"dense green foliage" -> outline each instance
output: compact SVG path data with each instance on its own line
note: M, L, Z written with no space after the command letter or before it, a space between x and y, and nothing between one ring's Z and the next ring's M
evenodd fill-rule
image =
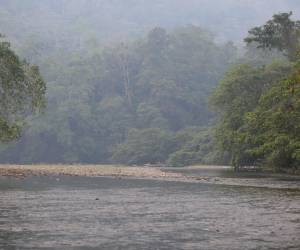
M256 68L248 65L236 65L231 71L227 73L225 78L218 87L213 96L212 101L217 110L220 114L220 119L217 131L217 139L223 150L226 150L230 152L232 156L232 164L236 166L241 165L255 165L255 158L248 155L246 150L253 145L246 143L245 135L244 135L246 116L256 108L262 95L278 80L283 80L289 71L290 69L289 65L278 63L265 67Z
M216 146L211 129L200 127L191 127L179 131L176 133L172 133L164 131L158 128L139 130L134 130L130 131L128 137L125 142L117 146L112 157L115 162L121 162L127 164L140 164L149 163L153 164L160 163L175 167L182 167L197 164L223 164L228 162L227 155L221 152Z
M62 67L56 62L48 62L42 66L48 81L48 106L46 112L42 117L32 118L31 125L23 136L18 142L3 148L2 159L6 161L23 162L82 162L91 163L115 161L124 163L137 164L164 161L168 159L169 155L186 146L186 141L177 141L178 145L174 146L173 142L179 132L189 127L196 126L207 126L214 117L207 107L207 98L234 58L236 51L232 44L217 45L210 34L195 26L186 26L169 33L161 28L156 28L149 32L146 38L134 42L117 44L113 46L106 47L100 52L96 52L91 55L76 57L66 66Z
M116 162L129 164L162 163L172 166L184 166L194 164L227 164L229 158L234 166L252 165L267 166L273 169L297 168L299 164L299 102L298 75L299 21L292 20L290 13L278 13L264 25L251 29L246 39L247 47L244 55L237 58L234 44L222 42L231 39L239 39L244 36L245 27L253 27L264 21L266 16L277 11L299 10L298 0L274 0L271 6L269 0L238 1L196 0L113 1L101 0L43 0L2 0L0 12L0 31L7 34L17 52L31 62L39 65L42 74L47 83L47 107L43 116L33 116L31 111L44 104L41 97L45 89L37 68L21 61L13 52L14 63L23 70L11 72L8 76L17 76L21 82L31 82L39 92L32 93L29 99L27 90L10 93L6 99L2 99L0 126L3 132L0 136L2 141L8 141L20 135L19 126L26 120L27 126L20 140L0 146L0 158L2 162L32 163L36 162L61 163L73 162L94 163ZM239 63L229 71L214 93L211 100L217 114L208 109L208 98L225 72L234 63ZM17 95L22 102L8 105L11 110L5 109L8 100L18 100L11 95ZM216 38L206 31L198 27L208 27L216 34ZM216 114L218 118L215 130ZM2 114L10 114L9 118Z
M8 42L2 40L0 43L0 141L10 141L17 138L20 135L22 127L24 124L24 118L29 115L38 110L44 106L45 84L42 79L36 66L30 66L26 61L21 61L17 55L12 51ZM2 37L0 34L0 40Z
M269 90L262 95L258 104L254 111L247 114L245 126L245 140L253 146L246 152L262 162L265 166L273 168L277 170L288 169L299 169L300 163L300 78L300 66L299 63L292 67L292 71L289 75L287 79L281 81L275 82Z
M136 130L132 130L130 131L126 140L123 144L118 145L114 152L113 161L125 163L130 165L133 164L141 164L148 163L153 164L162 162L166 161L169 154L174 150L172 147L172 138L170 134L165 131L158 128L148 128L150 129Z
M176 134L175 141L175 145L177 146L176 151L169 155L167 162L168 167L169 166L181 167L199 164L204 164L209 165L213 164L217 165L228 164L229 161L227 153L222 152L217 146L217 144L213 135L213 130L209 128L190 128L180 132Z
M219 120L216 132L217 142L222 149L230 154L232 163L235 167L248 166L254 165L277 170L295 170L299 169L300 132L299 128L300 116L300 97L299 92L300 78L299 55L296 50L299 44L299 37L295 34L300 30L295 30L299 21L295 22L292 21L289 14L275 15L273 20L269 21L263 28L257 28L249 32L251 36L257 31L258 39L254 38L245 40L248 42L257 42L258 47L267 47L271 49L281 49L287 51L287 55L291 62L285 61L276 61L271 64L261 66L239 65L235 66L232 70L227 73L225 78L218 87L212 97L212 102L214 106L219 113ZM284 27L283 33L273 32L265 36L259 33L271 30L266 28L270 25L273 27L273 21L284 17L284 23L294 24L288 27ZM267 41L259 39L267 37ZM289 43L285 42L284 39L289 39ZM286 33L291 34L286 37Z

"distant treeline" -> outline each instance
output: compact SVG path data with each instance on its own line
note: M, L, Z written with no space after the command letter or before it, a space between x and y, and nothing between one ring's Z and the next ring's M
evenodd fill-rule
M212 149L214 144L210 128L205 128L212 124L214 116L207 106L208 97L236 56L236 50L232 43L217 45L210 34L195 26L188 26L169 33L161 28L156 28L149 32L146 38L126 44L120 43L114 46L105 48L99 53L95 53L86 57L76 56L66 65L60 65L60 61L46 61L41 66L47 81L47 90L48 104L44 115L29 120L27 128L19 141L2 148L1 158L3 162L32 163L36 162L67 163L82 162L86 163L111 162L134 164L165 162L178 166L201 162L205 163L222 162L222 155Z
M142 38L136 38L126 42L115 41L105 46L93 42L85 48L86 53L80 50L54 50L55 54L43 43L38 45L33 43L28 47L18 47L19 53L39 64L43 76L47 84L47 106L43 115L26 115L26 124L23 128L22 136L16 141L0 145L0 162L15 163L115 163L131 164L162 163L171 166L183 166L197 164L230 164L238 168L244 166L257 166L274 170L286 170L293 171L299 169L300 157L300 69L299 62L300 22L291 20L291 13L282 13L275 16L263 26L251 29L245 41L247 45L243 56L238 55L237 50L233 43L216 43L212 34L194 25L190 25L172 30L156 27ZM34 77L42 83L37 68Z

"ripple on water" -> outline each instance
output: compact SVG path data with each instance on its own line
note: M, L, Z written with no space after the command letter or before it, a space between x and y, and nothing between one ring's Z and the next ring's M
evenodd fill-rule
M40 178L35 177L33 182L26 180L8 184L9 188L0 190L0 249L39 249L43 248L58 249L130 249L263 249L300 249L300 193L283 190L276 190L259 188L231 187L193 183L168 182L149 180L136 180L130 179L63 177L59 184L53 179L44 177Z

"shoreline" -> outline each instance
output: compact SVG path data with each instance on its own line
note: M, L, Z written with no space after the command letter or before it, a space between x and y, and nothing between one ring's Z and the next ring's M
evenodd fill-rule
M148 167L134 167L118 165L46 165L40 164L42 165L0 165L0 176L6 176L18 178L25 178L29 176L36 176L59 175L73 176L94 177L101 176L124 177L144 177L177 178L183 177L183 175L178 173L166 172L158 168Z
M63 176L86 177L108 177L117 178L140 179L152 179L164 181L174 181L207 184L216 185L235 186L257 188L287 189L298 190L300 191L300 180L283 180L279 178L281 176L275 176L271 175L263 178L238 178L215 176L204 176L200 175L196 176L189 176L175 171L151 167L136 167L117 165L35 165L0 165L0 177L7 177L21 179L30 177L51 176ZM184 169L202 169L206 170L210 169L214 171L220 169L229 169L229 167L223 166L212 166L211 168L208 166L198 166L194 167L188 167ZM287 178L283 174L282 178Z

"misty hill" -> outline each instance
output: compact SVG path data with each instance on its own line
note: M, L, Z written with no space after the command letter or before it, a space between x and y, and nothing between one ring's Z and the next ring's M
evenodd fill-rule
M145 34L154 27L172 28L189 24L197 25L213 32L220 40L229 40L240 41L251 27L264 22L277 12L294 10L296 16L300 16L300 8L298 0L193 0L125 0L41 0L0 0L0 32L6 34L10 41L18 47L26 48L25 56L32 58L34 53L44 53L50 49L81 50L88 46L96 46L98 42L110 42L120 39L132 38L138 35Z

